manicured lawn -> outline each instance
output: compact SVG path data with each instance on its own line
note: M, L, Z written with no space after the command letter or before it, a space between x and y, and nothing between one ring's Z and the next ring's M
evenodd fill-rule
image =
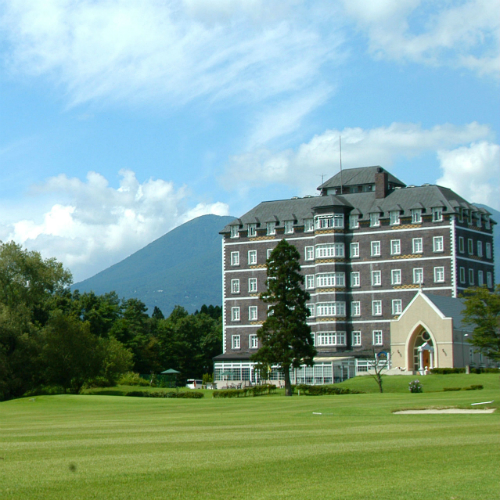
M474 402L494 400L497 408L500 395L498 387L478 391L368 394L356 395L286 398L281 395L238 399L212 399L192 400L133 398L106 396L45 396L0 403L0 499L192 499L409 499L490 499L498 497L498 471L500 460L500 411L486 415L392 415L392 411L399 408L434 406L469 406Z

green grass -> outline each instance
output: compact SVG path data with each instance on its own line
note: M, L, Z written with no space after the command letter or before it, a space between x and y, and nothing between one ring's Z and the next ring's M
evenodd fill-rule
M500 374L449 374L447 375L435 375L419 376L399 375L383 376L383 388L385 393L404 393L409 392L408 386L410 382L417 379L421 382L424 392L428 392L443 391L444 388L457 387L464 388L473 385L483 385L485 389L500 390ZM379 392L378 386L372 376L358 376L336 385L369 393Z
M41 396L0 403L0 499L243 499L448 499L490 499L498 497L498 465L500 461L500 411L486 415L394 415L391 411L401 408L435 406L469 406L473 402L495 400L492 406L499 407L500 391L498 386L480 391L399 393L287 398L279 395L255 398L182 400L96 396ZM481 383L486 386L484 375L480 375Z

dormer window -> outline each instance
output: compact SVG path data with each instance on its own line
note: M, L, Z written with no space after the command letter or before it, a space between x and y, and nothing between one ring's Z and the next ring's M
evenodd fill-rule
M380 213L378 212L373 212L375 213L370 213L370 227L376 227L380 226Z
M234 225L230 227L230 237L233 238L238 238L239 236L239 226Z
M285 234L290 234L294 232L294 226L293 228L294 221L292 220L286 220L288 221L284 221L284 230Z
M491 228L490 219L487 215L485 218L485 228L489 230Z
M275 235L276 233L276 222L274 221L270 222L267 222L267 226L266 224L267 230L267 235Z
M251 223L247 225L248 233L248 237L252 237L256 236L257 224L255 223Z
M432 218L433 222L439 222L443 220L443 212L442 207L436 207L432 208Z
M390 225L399 225L400 223L400 211L390 211Z
M420 209L413 209L411 210L412 218L412 223L421 223L422 221L422 209L418 208Z
M306 232L310 232L314 230L314 220L311 218L307 219L304 219L304 231Z
M352 229L359 228L359 216L358 214L354 214L349 216L349 227Z
M322 229L335 227L336 228L344 228L344 214L335 214L333 215L320 216L316 217L315 223L316 229Z
M477 227L480 228L482 227L482 221L481 219L482 217L480 213L478 213L477 216Z

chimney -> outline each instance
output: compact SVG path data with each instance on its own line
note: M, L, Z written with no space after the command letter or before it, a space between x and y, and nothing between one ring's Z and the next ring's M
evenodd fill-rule
M388 193L388 174L381 167L377 167L377 170L375 174L375 198L378 199L385 198Z

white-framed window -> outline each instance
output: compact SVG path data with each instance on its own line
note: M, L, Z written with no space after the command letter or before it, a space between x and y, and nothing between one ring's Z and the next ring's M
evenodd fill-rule
M480 213L477 213L476 218L477 216L476 224L479 229L482 225L482 218Z
M288 220L284 221L284 230L285 234L290 234L294 232L294 221L292 220Z
M376 227L380 226L380 213L378 212L374 212L369 214L370 218L370 227Z
M480 287L484 285L484 274L482 270L479 270L478 273L478 286Z
M393 299L392 302L392 314L394 315L398 315L402 314L402 300L400 299Z
M390 211L390 225L399 225L400 223L400 211Z
M352 341L352 346L361 346L361 331L353 331L351 335Z
M334 214L332 215L320 216L316 217L315 221L315 225L317 229L331 228L331 227L340 228L344 228L344 214Z
M458 221L462 223L463 221L463 210L462 208L458 208Z
M256 236L257 228L257 224L255 223L249 223L248 225L247 223L248 237L252 237Z
M336 286L345 286L345 273L341 272L336 273L321 273L316 275L316 285L318 288Z
M433 251L436 252L443 252L444 250L444 240L443 236L437 236L433 237Z
M249 251L248 252L248 264L251 265L256 265L257 263L257 250L251 250Z
M470 237L468 240L468 253L469 255L473 255L474 251L474 248L473 241Z
M423 268L414 268L413 271L413 283L416 284L423 284L424 278L423 272Z
M479 257L483 257L483 246L482 241L477 240L477 256Z
M231 252L231 266L238 266L240 262L239 255L239 251L233 251L235 252Z
M231 340L232 338L232 349L240 349L240 335L232 335Z
M474 271L473 269L469 269L468 274L469 272L469 285L474 285Z
M489 230L491 228L491 224L489 216L486 215L485 218L485 228Z
M371 256L380 256L381 254L381 248L380 241L372 241L371 244Z
M230 227L230 237L233 238L238 238L239 236L239 227L238 225L234 225Z
M307 304L306 305L306 306L309 310L309 317L314 317L315 315L315 305L311 303Z
M391 250L391 255L400 255L401 253L401 243L399 239L397 240L391 240L390 244Z
M361 314L361 302L359 301L354 301L352 302L351 303L351 316L360 316Z
M344 243L334 243L332 244L321 244L316 246L316 258L340 257L344 257Z
M256 293L258 289L258 283L257 278L249 278L248 281L248 289L249 293Z
M257 306L249 306L248 312L249 316L249 321L256 321L258 318L258 310Z
M267 235L275 235L276 233L276 221L270 221L272 222L267 222L266 226L267 230Z
M383 345L383 334L382 330L373 330L373 345L374 345L378 346Z
M373 300L372 303L372 315L374 316L378 316L382 315L382 301L380 300Z
M316 346L325 346L346 345L346 332L316 332Z
M493 279L492 274L491 272L487 272L487 286L488 288L492 288L493 286Z
M416 224L417 223L421 223L422 221L422 209L412 209L411 211L412 219L412 223Z
M402 278L401 269L392 269L391 272L391 284L394 285L401 285L402 283Z
M305 288L308 289L314 289L315 287L315 276L313 275L306 275L305 278Z
M485 255L487 259L491 259L492 257L492 248L491 243L487 242L486 241L485 248Z
M358 214L354 214L349 216L349 227L352 229L359 228L359 216Z
M234 294L239 294L240 292L240 280L238 279L232 279L231 282L231 293Z
M318 317L331 316L346 316L345 301L336 301L334 302L330 302L320 303L316 304L316 314Z
M422 253L423 251L423 239L421 238L413 238L412 240L412 244L413 254Z
M231 320L234 321L240 321L240 307L232 307L231 310Z
M460 236L459 239L459 251L460 253L464 253L465 251L464 237Z
M351 287L359 287L360 285L360 272L352 272L351 275Z
M258 349L258 338L256 334L251 334L249 337L249 348L252 349Z
M312 232L314 229L314 219L312 218L307 218L309 219L304 219L304 231L307 232Z
M372 286L381 286L381 270L371 271L371 278Z
M269 248L267 249L266 250L266 259L269 259L273 250L274 250L273 248Z
M434 267L434 282L439 283L441 283L445 281L445 268L443 267Z
M305 260L308 261L314 260L314 247L312 246L306 246L305 249Z
M350 257L353 258L359 258L360 253L359 252L359 244L358 242L354 242L350 244Z
M460 277L460 281L461 283L465 283L466 281L466 274L465 269L464 267L460 267L459 271Z
M433 222L439 222L443 220L443 212L442 207L436 207L432 208L432 218Z

